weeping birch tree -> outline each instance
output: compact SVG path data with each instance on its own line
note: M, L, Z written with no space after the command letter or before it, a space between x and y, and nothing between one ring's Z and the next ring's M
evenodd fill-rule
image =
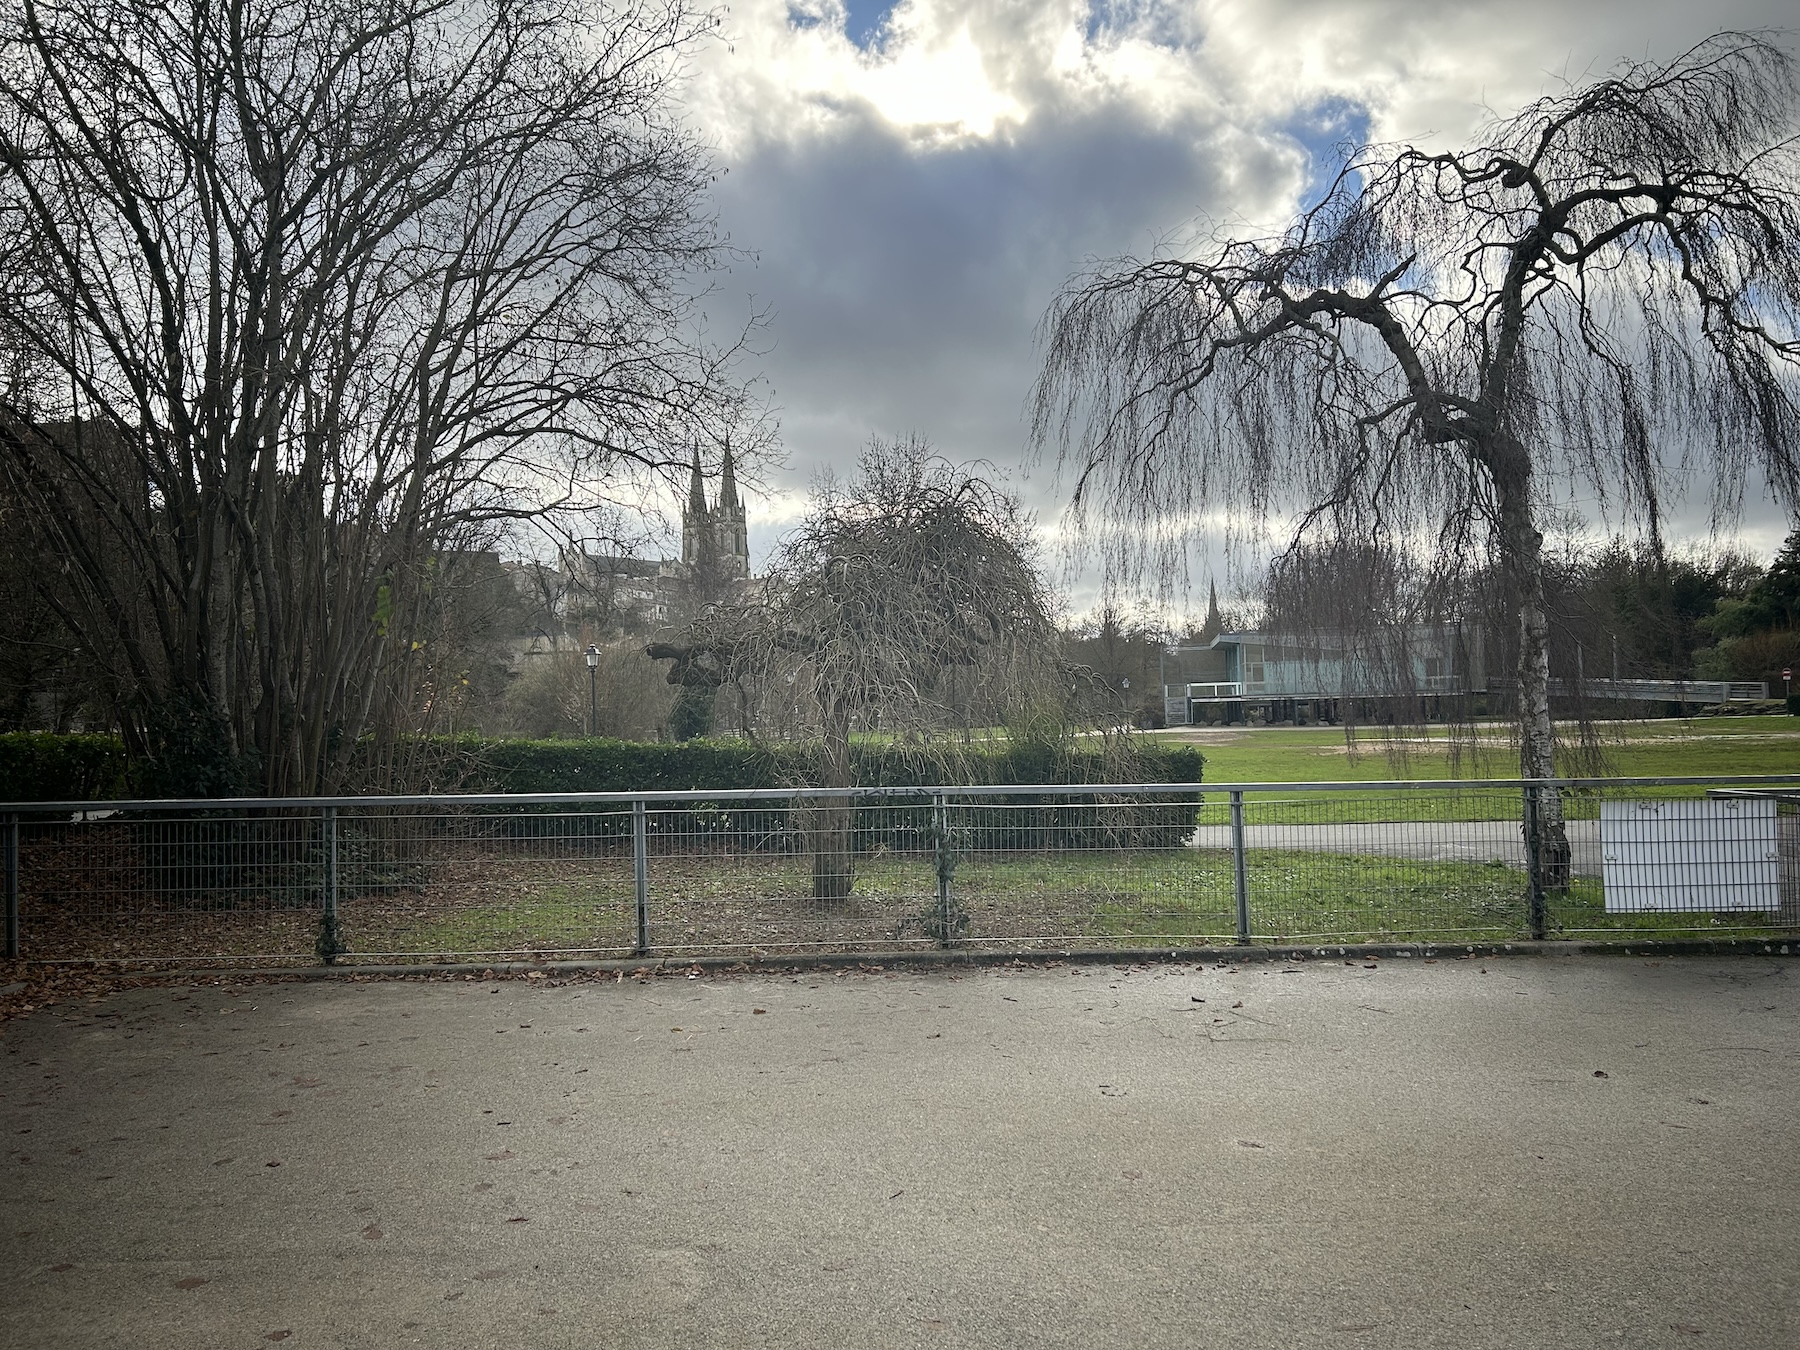
M1324 197L1279 238L1219 238L1188 256L1117 260L1074 279L1045 317L1033 430L1073 481L1072 521L1096 539L1114 577L1178 563L1203 512L1293 523L1293 541L1348 540L1420 551L1439 572L1488 564L1502 577L1517 624L1517 692L1522 774L1553 777L1557 736L1550 714L1544 543L1546 509L1578 482L1634 518L1655 542L1669 493L1691 469L1713 480L1717 510L1734 510L1748 481L1761 481L1793 511L1800 506L1800 159L1795 150L1796 85L1790 56L1762 35L1719 34L1668 64L1636 63L1492 122L1458 152L1374 145L1354 150ZM1551 877L1566 877L1568 853L1559 800L1545 797L1539 842Z
M445 673L432 667L433 623L455 557L489 547L514 523L585 505L638 474L680 467L680 446L755 414L724 350L697 339L692 305L722 250L707 205L712 166L675 104L681 59L716 23L684 0L195 0L114 6L82 0L5 0L0 7L0 477L10 521L48 561L43 590L92 663L132 750L155 762L214 748L232 771L187 773L178 790L320 791L344 783L353 750L381 758L425 726Z
M1063 715L1090 680L1061 663L1047 587L1036 566L1027 520L1016 501L978 476L936 456L917 439L871 444L851 481L819 484L805 518L777 549L765 576L739 600L707 609L673 642L652 644L647 654L671 662L669 682L724 694L738 704L738 721L754 735L765 722L819 748L817 787L853 787L852 738L859 731L895 740L948 775L957 774L969 753L954 734L959 704L976 706L984 720L1007 721L1035 704ZM813 806L807 818L816 899L841 900L850 894L853 877L850 803L833 799Z

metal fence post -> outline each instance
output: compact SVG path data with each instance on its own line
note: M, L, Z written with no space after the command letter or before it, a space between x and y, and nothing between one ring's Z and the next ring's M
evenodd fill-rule
M953 941L952 881L955 859L950 837L947 800L943 794L934 796L933 827L935 838L935 865L937 884L937 938L941 947L949 947Z
M17 814L9 814L6 818L4 830L4 859L5 957L16 960L20 954L20 893L19 818Z
M1241 790L1232 790L1230 794L1231 827L1234 870L1234 888L1237 929L1237 941L1241 944L1249 944L1251 936L1248 897L1245 840L1243 794Z
M647 838L647 818L644 800L633 801L633 846L636 916L636 954L643 955L649 953Z
M1528 882L1528 904L1531 935L1534 940L1544 940L1547 934L1547 920L1541 861L1541 845L1539 825L1539 787L1533 783L1523 788L1524 833Z
M315 950L323 963L330 966L345 949L341 939L338 916L337 810L333 805L322 808L321 827L322 900L321 928Z

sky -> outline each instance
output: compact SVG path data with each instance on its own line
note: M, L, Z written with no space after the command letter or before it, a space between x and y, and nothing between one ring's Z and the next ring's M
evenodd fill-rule
M727 330L756 308L769 314L759 365L780 417L786 459L746 493L756 559L802 511L809 482L823 469L845 474L870 438L919 434L955 461L984 461L1032 507L1053 556L1064 495L1052 462L1030 462L1023 408L1035 373L1034 330L1058 289L1088 262L1153 250L1207 220L1260 231L1278 229L1303 202L1345 137L1457 145L1484 119L1628 58L1668 59L1718 29L1800 28L1792 0L1555 0L1437 0L900 0L732 0L720 43L696 55L685 97L725 171L716 191L720 222L744 258L720 277L708 304L714 326ZM1787 528L1782 512L1753 491L1738 534L1767 557ZM1676 513L1676 534L1706 536L1705 493ZM1195 557L1194 584L1228 576L1228 560L1215 548ZM1072 578L1072 608L1091 602L1092 576Z

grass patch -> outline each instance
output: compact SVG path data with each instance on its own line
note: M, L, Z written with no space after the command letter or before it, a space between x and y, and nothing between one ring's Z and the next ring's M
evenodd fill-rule
M1447 727L1430 727L1397 739L1371 728L1293 727L1186 728L1151 734L1161 739L1197 745L1207 758L1206 777L1211 782L1302 782L1507 777L1518 775L1517 750L1506 727L1484 726L1455 744ZM1722 717L1606 723L1599 728L1608 774L1616 776L1699 776L1800 772L1800 719L1781 717ZM1571 774L1578 766L1572 751L1565 753L1561 771ZM1575 736L1573 726L1560 727L1566 738Z
M1159 945L1171 939L1229 941L1236 936L1233 862L1228 850L1175 849L1110 852L1065 851L974 856L956 872L951 933L977 943ZM654 860L650 896L651 945L658 951L935 945L939 932L934 868L929 858L888 854L859 859L852 896L834 904L812 900L810 860L797 854ZM1252 848L1246 857L1252 937L1259 941L1512 941L1530 936L1524 871L1497 863L1444 862L1352 854ZM576 951L628 953L635 944L635 901L628 870L609 876L520 885L498 899L493 886L438 888L399 907L391 900L358 901L344 917L352 948L362 955ZM1548 896L1552 933L1655 936L1780 934L1769 915L1605 914L1600 880L1580 877L1566 894Z
M1480 727L1473 744L1453 745L1447 728L1433 727L1399 741L1367 728L1348 734L1342 727L1187 728L1157 735L1198 746L1206 756L1206 779L1211 783L1416 781L1421 788L1406 793L1246 794L1246 820L1252 824L1496 821L1518 820L1521 808L1517 792L1506 790L1445 793L1430 784L1452 778L1512 777L1518 775L1517 752L1504 728ZM1608 774L1627 777L1800 774L1800 719L1777 717L1720 718L1612 723L1602 727ZM1565 797L1565 810L1573 819L1594 818L1598 813L1598 795L1574 791ZM1219 825L1229 822L1228 799L1210 792L1200 812L1200 824ZM1648 788L1633 791L1651 797L1692 796L1692 788ZM1571 754L1563 771L1576 768Z

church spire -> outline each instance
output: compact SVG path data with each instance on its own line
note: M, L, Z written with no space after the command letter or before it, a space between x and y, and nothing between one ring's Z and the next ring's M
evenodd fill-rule
M733 511L740 506L735 481L734 464L729 440L725 440L723 452L723 462L719 506L722 511Z
M1216 585L1209 582L1209 603L1201 633L1202 640L1209 641L1219 636L1223 628L1222 619L1217 603Z
M696 444L693 450L688 503L689 509L696 518L705 516L707 510L699 452Z

